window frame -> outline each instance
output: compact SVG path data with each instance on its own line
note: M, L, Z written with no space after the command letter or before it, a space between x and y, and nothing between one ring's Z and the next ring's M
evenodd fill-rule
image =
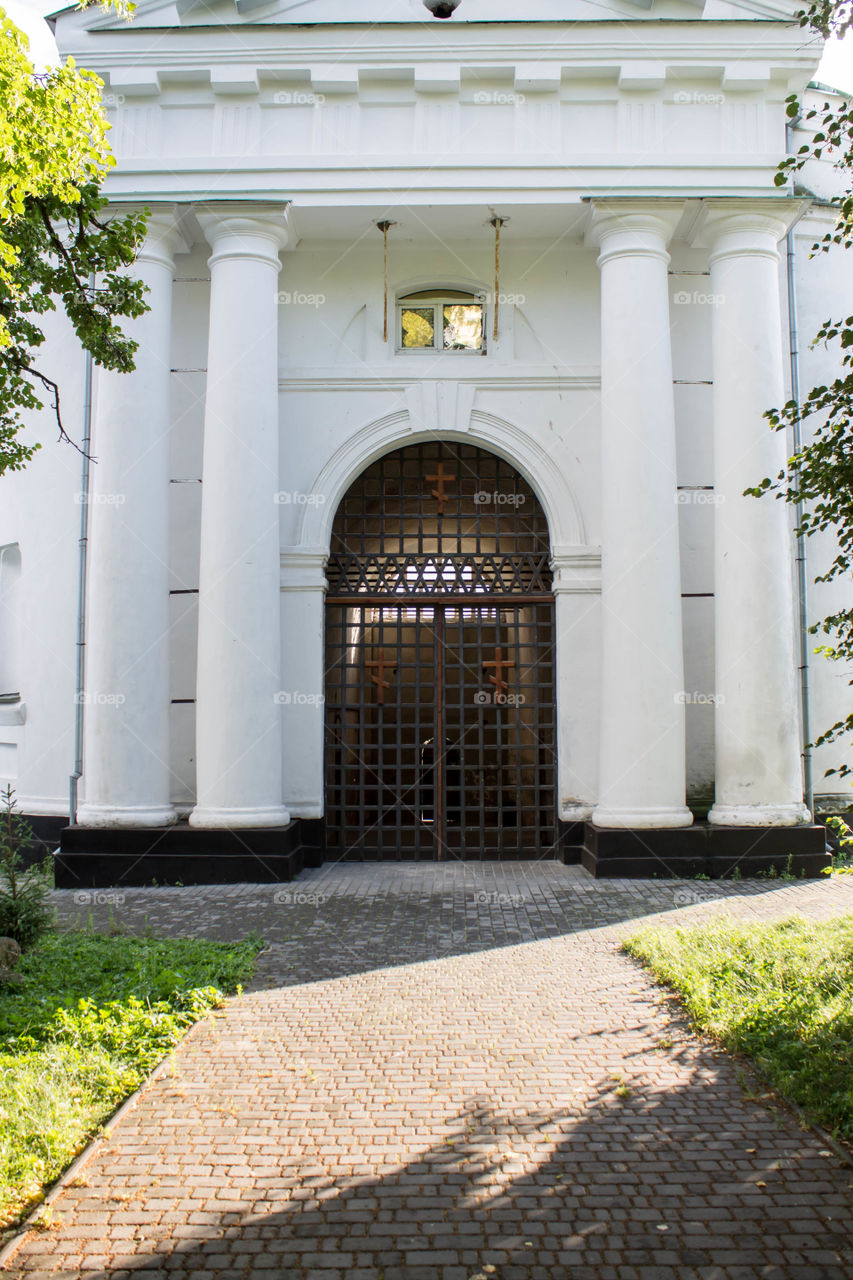
M428 287L421 289L411 289L396 297L395 314L396 322L394 344L396 354L430 353L452 356L485 356L488 350L487 331L487 296L485 290L447 285L443 287ZM480 306L482 318L482 341L479 349L461 348L449 348L444 346L444 321L443 310L445 306L468 304ZM431 308L433 312L433 346L407 347L403 345L403 333L402 316L405 310L426 310ZM440 314L436 323L436 312Z

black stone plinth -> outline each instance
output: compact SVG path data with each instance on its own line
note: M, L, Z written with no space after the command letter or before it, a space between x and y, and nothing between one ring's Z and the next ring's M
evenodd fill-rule
M616 877L641 878L686 878L702 875L715 879L737 874L745 878L791 874L799 878L816 878L831 864L823 826L815 825L792 827L723 827L699 822L688 828L662 829L605 829L586 822L580 862L595 878Z
M35 815L23 814L22 816L31 830L34 842L21 853L24 866L29 866L40 863L52 855L59 845L62 830L67 825L68 819L67 815Z
M117 886L187 885L284 882L292 879L305 867L320 867L326 858L324 821L299 819L287 827L238 830L198 830L183 822L163 829L64 827L54 859L57 888L101 888ZM831 864L823 826L744 828L717 827L701 821L686 829L600 829L588 823L560 823L559 840L549 855L569 864L581 864L596 878L666 879L705 876L710 878L794 875L798 878L815 878ZM519 853L481 851L477 859L469 849L464 860L519 860ZM349 856L363 861L365 854L354 851Z
M322 827L322 823L293 822L288 827L249 829L196 829L183 822L165 828L127 829L66 826L61 834L60 847L53 857L57 888L91 888L121 886L188 885L246 883L274 883L292 880L307 862L306 852L314 849L318 834L303 828Z

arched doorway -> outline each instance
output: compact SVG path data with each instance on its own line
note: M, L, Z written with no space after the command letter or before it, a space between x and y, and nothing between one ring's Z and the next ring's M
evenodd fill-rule
M343 497L333 523L326 611L326 835L329 854L357 858L482 858L547 856L556 844L554 618L547 519L531 487L506 461L474 445L431 441L400 448L370 465Z

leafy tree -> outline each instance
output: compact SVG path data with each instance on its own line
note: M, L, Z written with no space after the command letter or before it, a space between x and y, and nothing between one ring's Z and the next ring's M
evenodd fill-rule
M106 218L100 187L114 161L107 140L108 125L101 106L99 77L68 62L37 75L29 54L29 41L0 8L0 251L0 472L22 469L39 446L21 439L22 412L41 407L47 393L62 438L69 439L62 419L59 384L36 360L45 338L42 316L62 305L82 345L103 367L121 371L132 370L136 343L124 336L117 319L137 316L147 310L142 285L127 274L144 231L144 218L138 214ZM104 0L105 5L128 15L131 7L122 0Z
M814 580L819 583L850 577L853 570L853 314L841 319L827 319L812 344L831 344L839 349L840 373L830 384L813 387L799 404L793 400L765 414L774 430L785 430L799 423L809 423L810 435L775 478L766 478L748 493L758 496L771 492L788 503L803 505L796 532L805 538L827 530L835 531L838 552L828 569ZM811 160L831 159L843 178L844 190L839 199L836 226L812 247L812 255L838 247L853 248L853 100L804 109L795 94L788 99L787 114L791 120L803 119L814 131L808 141L781 163L775 177L776 186L783 186ZM825 617L810 628L811 633L825 638L816 651L835 661L853 664L853 605ZM817 0L799 15L801 26L807 26L824 36L843 36L853 24L853 0ZM853 734L853 712L822 732L813 745L820 746ZM849 776L853 769L844 763L837 769L827 769L827 775Z

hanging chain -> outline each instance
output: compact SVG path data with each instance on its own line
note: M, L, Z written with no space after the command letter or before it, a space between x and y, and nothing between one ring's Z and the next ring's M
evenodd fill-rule
M377 227L383 234L383 268L384 290L383 339L386 343L388 339L388 231L395 223L386 220L376 223Z
M501 228L506 220L496 216L489 220L495 231L494 282L493 315L493 340L497 342L499 334L499 304L500 282L500 240Z

